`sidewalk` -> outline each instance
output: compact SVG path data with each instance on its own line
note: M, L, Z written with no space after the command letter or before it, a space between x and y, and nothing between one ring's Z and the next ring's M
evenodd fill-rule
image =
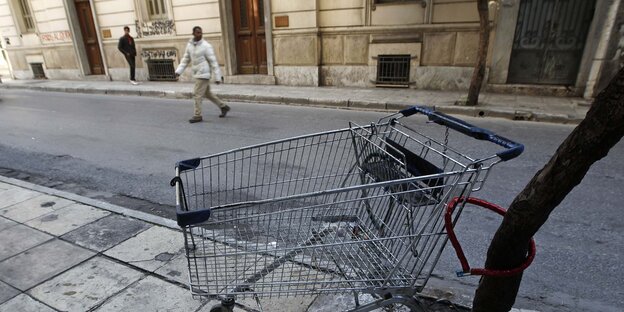
M243 85L224 84L211 86L218 96L227 101L331 107L346 109L364 109L396 111L405 107L415 105L435 106L437 110L445 113L485 117L495 117L511 119L570 124L577 124L583 119L589 107L589 102L581 98L529 96L488 93L481 93L480 104L475 107L457 106L453 104L461 98L465 98L467 92L449 91L437 91L406 89L368 88L304 87L295 87L275 85ZM136 87L124 81L84 81L40 80L8 80L0 84L0 88L21 89L75 93L145 96L184 99L190 98L193 85L187 82L144 82Z
M207 311L219 301L213 300L193 300L188 289L188 274L182 235L174 221L158 217L65 192L44 187L18 180L0 176L0 234L2 238L0 245L0 311ZM261 300L264 311L340 311L353 307L352 295L324 295L266 299ZM432 311L470 311L453 304L428 298L424 303ZM260 310L253 299L240 300L235 311L253 311ZM363 295L361 301L366 304L367 295Z

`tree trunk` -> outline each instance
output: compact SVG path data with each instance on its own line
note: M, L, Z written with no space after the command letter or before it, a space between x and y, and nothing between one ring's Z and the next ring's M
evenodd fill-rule
M550 160L533 178L521 193L515 198L494 237L489 248L485 267L492 269L510 269L522 263L527 254L528 243L530 239L548 219L549 215L574 187L580 183L592 164L604 157L608 152L624 135L624 67L617 74L605 89L597 96L585 118L564 141ZM509 311L513 306L523 274L511 277L483 277L476 291L473 306L473 312L483 312Z
M480 32L479 47L476 64L473 73L466 103L469 106L474 106L478 104L478 100L484 77L489 43L490 34L489 17L488 0L478 0L477 4L480 20Z

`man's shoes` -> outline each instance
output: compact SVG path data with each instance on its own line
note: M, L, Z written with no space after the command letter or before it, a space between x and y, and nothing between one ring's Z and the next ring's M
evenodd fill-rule
M221 110L221 115L218 116L221 118L226 117L227 113L230 111L230 107L226 105L227 106L222 107Z
M201 122L203 120L202 116L195 116L190 119L189 118L189 123L194 123Z
M130 83L134 85L138 85L139 83L138 82L134 80L130 80Z

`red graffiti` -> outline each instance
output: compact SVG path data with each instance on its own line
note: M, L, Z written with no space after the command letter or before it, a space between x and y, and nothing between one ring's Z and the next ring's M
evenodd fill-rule
M44 33L39 35L41 41L46 42L57 42L62 41L60 42L67 41L71 41L71 33L68 31L62 31L58 32Z

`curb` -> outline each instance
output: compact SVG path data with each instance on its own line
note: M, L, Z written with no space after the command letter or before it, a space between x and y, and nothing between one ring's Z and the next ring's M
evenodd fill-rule
M123 207L71 193L46 187L12 178L5 177L0 174L0 182L6 183L38 192L63 198L83 204L118 214L143 221L149 223L159 225L173 230L180 231L180 229L175 221L161 217Z
M214 93L226 102L248 102L273 104L339 108L344 109L355 109L385 111L397 111L412 106L406 103L372 102L359 100L345 99L312 98L271 95L258 95L223 93L216 92ZM448 105L441 106L434 106L436 110L448 114L454 114L475 117L487 117L502 118L510 120L542 122L565 124L579 124L584 118L573 117L568 115L499 108L495 108L480 106L472 107ZM163 91L149 90L90 89L82 88L40 86L34 85L22 85L0 84L0 88L72 93L93 94L98 94L152 97L174 99L192 99L192 92Z

